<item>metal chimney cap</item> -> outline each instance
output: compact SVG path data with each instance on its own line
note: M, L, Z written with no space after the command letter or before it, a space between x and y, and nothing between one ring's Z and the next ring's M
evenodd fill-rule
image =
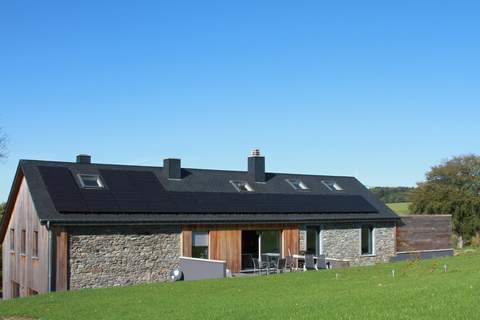
M257 157L261 156L260 149L253 149L251 153L251 156L256 157Z
M86 164L90 164L91 162L91 156L88 154L78 154L76 157L76 161L77 163Z

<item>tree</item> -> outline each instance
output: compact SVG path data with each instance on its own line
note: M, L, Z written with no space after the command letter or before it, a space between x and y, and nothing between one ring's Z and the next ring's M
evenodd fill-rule
M412 201L411 210L418 214L453 214L453 225L455 233L468 240L480 230L480 156L472 154L470 155L458 156L448 160L444 161L439 165L432 167L430 171L426 174L426 181L418 184L418 188L413 191L411 197Z
M408 187L373 187L369 189L379 198L379 199L385 203L393 203L406 202L410 202L411 191L412 192L414 188Z

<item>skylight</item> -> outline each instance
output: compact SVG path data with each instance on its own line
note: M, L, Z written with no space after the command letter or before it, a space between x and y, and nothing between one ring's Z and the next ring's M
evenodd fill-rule
M286 179L287 182L296 190L307 190L309 189L307 185L300 180L298 179Z
M323 180L322 182L329 190L334 191L342 191L343 189L336 181L332 180Z
M229 182L234 186L237 191L242 192L252 192L255 190L245 181L233 180Z
M82 188L93 188L100 189L104 187L99 175L87 174L80 174L78 175Z

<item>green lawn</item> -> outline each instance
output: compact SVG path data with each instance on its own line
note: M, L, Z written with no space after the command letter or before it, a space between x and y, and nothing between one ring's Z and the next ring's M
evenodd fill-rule
M403 203L388 203L387 206L388 206L399 215L406 215L410 214L410 212L409 207L411 203L409 202L405 202Z
M0 302L0 316L24 316L45 319L246 319L260 318L281 319L478 319L480 312L480 253L471 252L453 258L386 264L370 267L290 273L269 276L157 284L64 292ZM442 271L445 263L449 267L447 272ZM392 277L391 270L396 269L396 276Z

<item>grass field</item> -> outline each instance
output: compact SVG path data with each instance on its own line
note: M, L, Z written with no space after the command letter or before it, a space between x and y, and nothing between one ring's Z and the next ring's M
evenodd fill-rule
M407 215L410 213L409 206L412 203L408 202L404 202L406 203L388 203L387 206L388 206L399 215Z
M45 319L247 319L261 318L282 319L478 319L480 312L480 253L468 253L460 256L435 260L406 262L357 268L291 273L269 276L157 284L64 292L0 302L0 316L22 316ZM443 264L448 266L448 271L444 273ZM392 278L392 269L397 270Z

